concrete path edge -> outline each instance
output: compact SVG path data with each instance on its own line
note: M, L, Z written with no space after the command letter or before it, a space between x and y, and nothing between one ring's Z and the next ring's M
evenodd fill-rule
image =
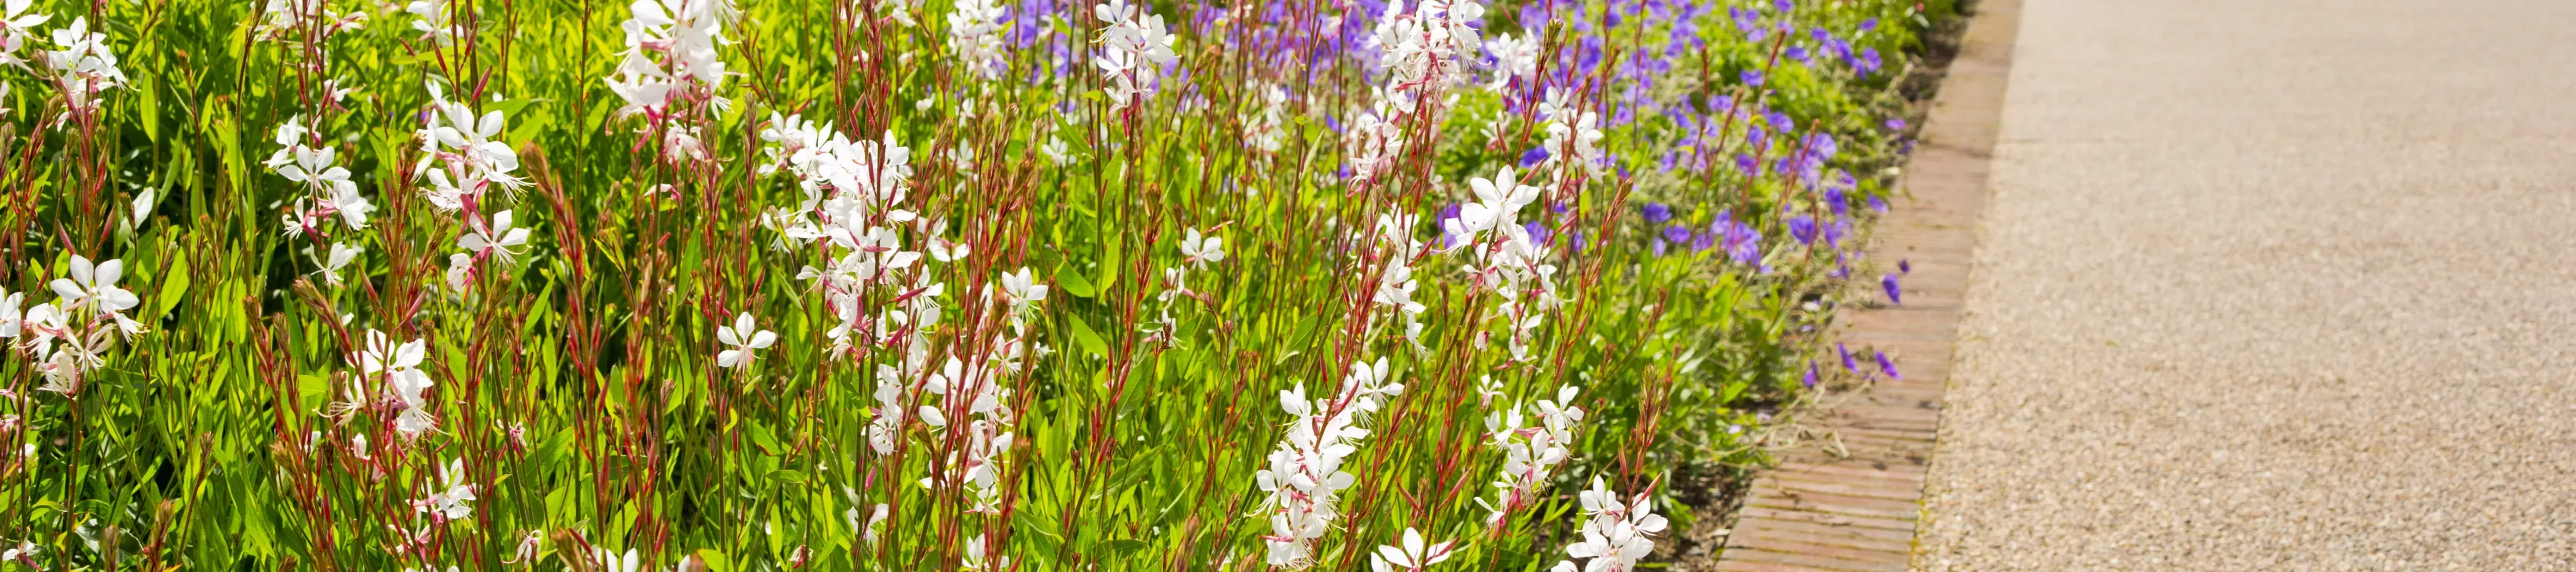
M1805 423L1821 431L1823 446L1782 452L1777 466L1756 476L1715 568L1727 572L1902 572L1908 569L1923 511L1924 487L1947 389L1968 279L1989 194L1990 163L2000 130L2004 100L2021 13L2022 0L1977 1L1958 53L1944 76L1902 180L1904 192L1873 231L1869 259L1891 273L1901 259L1914 269L1901 279L1904 305L1847 305L1838 321L1839 339L1855 348L1883 351L1896 360L1902 379L1883 379L1850 394L1827 397L1832 406L1806 413Z

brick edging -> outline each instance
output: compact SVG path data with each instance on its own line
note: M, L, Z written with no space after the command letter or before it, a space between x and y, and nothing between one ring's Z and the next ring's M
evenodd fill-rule
M1846 572L1906 571L1921 515L1926 473L1934 448L1978 227L1986 206L1991 155L1998 137L2012 53L2019 26L2021 0L1978 1L1956 58L1950 63L1903 179L1905 193L1875 228L1869 259L1891 272L1899 259L1909 261L1913 271L1902 278L1903 306L1849 304L1840 316L1842 339L1858 352L1863 347L1885 351L1898 362L1902 380L1881 379L1865 390L1826 398L1842 402L1804 415L1833 451L1810 447L1779 454L1779 465L1756 476L1715 568L1723 572L1827 571Z

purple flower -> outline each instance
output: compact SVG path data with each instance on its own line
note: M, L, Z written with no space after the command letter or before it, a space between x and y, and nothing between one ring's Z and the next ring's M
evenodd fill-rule
M1878 213L1883 214L1889 211L1889 206L1882 197L1872 195L1868 200L1869 207L1874 211Z
M1792 237L1802 244L1812 245L1818 236L1818 226L1813 218L1805 215L1800 215L1787 220Z
M1823 192L1823 199L1836 217L1843 217L1848 215L1849 206L1846 193L1841 188L1829 188Z
M1906 120L1902 118L1889 118L1884 124L1886 129L1890 131L1901 131L1905 129L1908 124Z
M1910 264L1910 259L1900 259L1899 266L1900 274L1910 274L1911 267Z
M1829 245L1839 246L1842 239L1848 235L1852 228L1849 221L1839 219L1824 227L1824 238Z
M1721 217L1720 223L1725 225L1721 246L1733 261L1744 264L1752 264L1760 259L1760 234L1751 225L1732 220L1728 217Z
M1836 346L1843 368L1848 372L1857 374L1861 371L1854 355L1847 347L1845 343L1837 342Z
M1532 221L1525 224L1523 228L1530 236L1532 243L1540 245L1546 245L1550 243L1550 232L1548 228L1541 223L1536 221Z
M1587 243L1583 232L1579 229L1570 231L1567 237L1569 241L1572 254L1581 254L1585 249Z
M1543 146L1538 147L1534 147L1522 155L1518 166L1523 169L1527 169L1544 161L1550 156Z
M1801 64L1811 64L1812 62L1807 49L1803 46L1790 46L1785 49L1784 55L1790 59Z
M1745 35L1750 42L1762 42L1765 28L1759 25L1759 14L1753 10L1741 7L1729 7L1728 12L1739 32Z
M1892 360L1882 351L1874 351L1874 356L1880 367L1880 371L1890 379L1903 379Z
M1865 32L1874 30L1878 24L1878 18L1873 17L1863 20L1858 26L1858 30Z
M1790 0L1775 0L1774 4L1777 10L1784 13L1792 11L1794 8L1794 3Z
M1897 275L1891 274L1887 274L1882 276L1881 285L1891 303L1901 305L1901 292L1898 281Z
M1649 225L1655 225L1663 223L1671 218L1670 208L1662 203L1649 202L1642 207L1642 212L1645 223Z
M1743 83L1751 87L1760 88L1763 84L1764 77L1760 70L1747 69L1742 71L1740 76Z
M1686 241L1690 238L1691 234L1689 229L1680 225L1673 225L1665 228L1662 232L1662 240L1672 243L1680 243Z
M1692 249L1694 253L1705 251L1716 246L1719 237L1719 233L1713 230L1709 232L1696 232L1692 238Z
M1814 361L1810 360L1808 367L1802 379L1802 384L1805 388L1812 389L1815 387L1818 381L1818 370L1817 365Z

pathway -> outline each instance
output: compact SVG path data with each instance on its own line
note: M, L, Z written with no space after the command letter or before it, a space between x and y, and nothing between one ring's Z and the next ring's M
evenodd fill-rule
M1928 486L1931 498L1912 566L1921 570L2576 570L2576 42L2576 1L2551 0L2026 0L1984 226Z

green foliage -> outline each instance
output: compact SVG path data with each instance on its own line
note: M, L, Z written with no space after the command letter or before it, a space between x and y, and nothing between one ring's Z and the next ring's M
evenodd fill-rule
M1024 570L1263 569L1269 497L1254 480L1293 422L1280 393L1335 396L1355 368L1385 358L1402 390L1365 422L1334 532L1318 540L1315 568L1351 571L1412 528L1457 546L1451 569L1539 570L1561 559L1579 513L1573 494L1595 476L1681 520L1669 478L1682 465L1756 466L1763 413L1789 401L1835 299L1837 251L1789 243L1781 213L1822 211L1814 186L1719 168L1658 169L1679 136L1660 112L1620 98L1615 66L1567 72L1585 106L1644 118L1603 130L1616 169L1521 169L1547 195L1520 214L1559 237L1543 257L1561 301L1517 333L1501 292L1472 278L1486 259L1442 248L1437 213L1547 139L1545 129L1493 91L1463 84L1443 119L1404 127L1418 147L1369 182L1335 174L1351 153L1343 134L1381 79L1357 63L1289 63L1242 46L1298 28L1263 21L1258 5L1194 21L1198 8L1154 2L1182 36L1177 70L1159 95L1113 113L1108 82L1081 57L1056 66L1048 45L1086 46L1101 28L1086 6L1062 6L1034 47L1009 49L1006 74L983 80L948 47L952 2L743 2L722 46L724 104L685 99L663 117L634 113L606 84L626 51L627 4L550 0L426 4L462 27L452 45L427 37L401 5L332 1L329 17L262 29L299 1L117 0L39 3L48 31L81 17L104 35L126 77L87 112L68 106L37 34L0 75L10 88L0 139L0 285L32 307L81 260L122 262L141 333L115 335L70 392L57 390L27 332L0 365L9 395L0 425L0 544L29 543L39 569L603 570L600 555L635 551L648 568L929 570L959 567L977 538ZM1735 35L1722 10L1699 17L1704 43L1675 58L1674 71L1652 100L1761 102L1845 143L1833 166L1860 174L1853 201L1881 193L1901 140L1877 123L1904 110L1889 78L1790 65ZM854 141L882 140L912 150L907 193L870 213L900 251L932 253L843 297L799 273L852 253L785 233L820 195L782 163L772 131L797 114ZM432 205L425 169L446 169L420 130L437 109L432 86L448 101L507 118L494 140L514 153L525 188L490 190L462 213ZM1566 462L1499 526L1485 520L1503 459L1488 416L1555 395L1576 386L1584 416ZM328 215L300 235L287 229L327 196L266 164L287 121L306 126L376 209L364 229ZM1912 5L1876 0L1816 7L1806 24L1850 31L1864 17L1886 22L1858 40L1900 64L1947 5L1914 22ZM1756 265L1660 240L1636 216L1646 200L1675 204L1675 223L1705 229L1729 211L1767 237ZM501 209L533 233L513 259L476 259L462 289L449 284L450 256ZM911 414L935 375L953 391L991 382L1005 414L947 402L945 428ZM430 387L416 408L366 363L415 340ZM1412 262L1422 333L1408 340L1405 315L1375 302L1392 256ZM741 367L721 367L722 329L746 314L777 339ZM994 505L980 512L962 460L996 434ZM1278 151L1248 144L1270 85L1288 90ZM1539 34L1555 54L1580 34L1567 22L1528 31L1496 7L1487 32ZM1223 260L1193 261L1179 246L1194 231L1223 240ZM1372 247L1381 215L1431 248ZM1612 49L1663 48L1670 22L1643 34L1607 34ZM428 510L460 487L474 495L458 520ZM1004 293L1013 274L1051 288L1042 301ZM903 412L888 452L870 446L888 410ZM1768 92L1732 82L1742 69L1772 70ZM400 420L415 409L436 427L407 433ZM335 245L361 249L344 267L331 263ZM1523 115L1492 137L1479 131L1514 112Z

